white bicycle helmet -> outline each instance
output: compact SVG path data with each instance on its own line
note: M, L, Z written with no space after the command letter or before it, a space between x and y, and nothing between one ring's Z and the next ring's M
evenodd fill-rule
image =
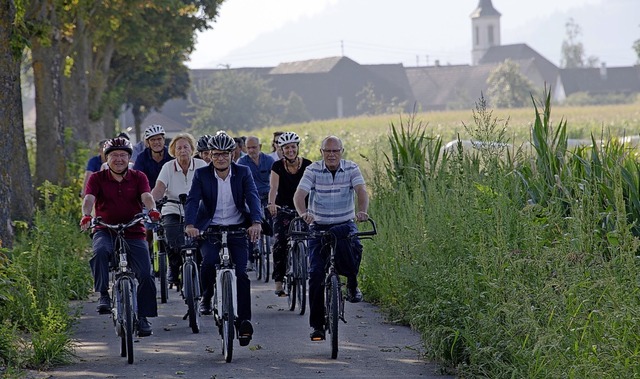
M209 149L208 145L211 138L211 135L206 134L199 138L199 139L197 143L197 151L199 152L208 151Z
M144 132L144 139L146 140L154 136L159 135L166 135L165 131L162 126L157 124L153 124L146 128Z
M299 136L296 133L292 132L285 132L279 136L277 142L279 147L283 147L284 145L292 143L296 143L299 144L301 140Z
M211 150L227 151L230 152L235 149L236 144L233 138L224 132L219 132L210 138L208 144L208 149Z

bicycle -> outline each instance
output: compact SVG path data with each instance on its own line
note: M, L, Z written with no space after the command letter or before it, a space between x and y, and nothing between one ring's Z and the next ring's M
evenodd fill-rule
M185 246L181 249L181 254L183 261L181 268L181 292L187 306L187 312L182 320L189 320L189 325L193 333L199 333L200 329L200 317L199 308L201 297L201 291L199 275L199 269L196 258L197 246L194 240L185 241Z
M117 234L114 243L114 253L111 258L110 269L111 297L114 301L114 305L112 308L112 317L116 333L121 339L120 353L121 357L127 357L128 364L132 364L134 359L133 346L133 336L137 331L138 322L137 309L137 280L134 273L128 263L127 258L126 242L124 235L126 229L148 218L142 213L138 213L132 220L125 224L108 224L102 221L101 217L92 218L91 227L100 226L104 226Z
M153 242L152 261L154 274L156 278L159 278L161 303L166 303L168 299L168 288L169 286L167 278L168 263L167 258L167 246L165 232L162 222L154 223L153 234ZM170 201L165 196L164 198L156 202L156 207L160 213L163 205Z
M330 230L320 231L311 230L307 232L300 232L292 231L292 234L301 238L310 239L320 238L323 242L323 247L328 246L330 251L329 258L325 271L325 323L325 330L328 331L331 337L331 358L336 360L338 353L338 345L339 325L338 321L346 322L344 315L344 307L345 301L342 289L343 284L338 273L335 265L336 245L338 238ZM354 238L366 239L370 239L377 234L377 228L374 220L370 218L367 220L371 225L372 230L354 232L343 238L350 240Z
M283 282L283 287L286 288L289 310L294 311L297 305L299 309L299 314L304 316L306 309L307 288L308 272L308 257L307 248L304 238L299 237L296 233L302 232L306 229L304 221L299 217L295 217L289 222L288 239L288 253L286 273ZM291 215L297 215L297 211L283 206L279 211Z
M271 237L264 234L261 234L259 241L253 245L253 249L252 253L255 266L256 280L263 280L266 284L269 280L270 270L271 240Z
M201 236L213 236L219 238L220 248L219 252L220 262L216 267L216 282L214 287L213 304L213 313L215 322L222 340L222 352L227 363L231 362L233 353L234 328L237 317L237 290L235 268L227 243L228 238L239 237L246 238L247 233L246 229L229 230L223 227L218 231L207 230Z
M160 286L160 293L161 303L167 303L169 290L172 287L173 283L169 283L167 276L168 272L168 247L165 230L165 226L176 226L177 224L167 224L164 222L159 222L154 224L155 226L153 232L153 251L152 258L153 270L156 277L159 278ZM163 205L169 203L177 204L183 207L186 200L186 194L179 194L180 200L172 200L167 198L166 196L156 202L156 208L161 212ZM180 286L178 282L176 290L180 292Z

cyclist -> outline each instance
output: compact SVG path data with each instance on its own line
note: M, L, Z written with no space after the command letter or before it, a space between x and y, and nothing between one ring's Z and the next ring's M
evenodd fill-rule
M278 146L282 150L283 158L274 163L271 170L268 209L274 218L274 235L273 258L274 264L272 277L275 283L275 295L280 296L286 296L283 286L283 280L285 274L288 250L286 234L288 230L288 225L294 216L277 212L277 206L294 208L293 196L307 166L311 164L310 160L299 156L300 137L295 132L285 132L278 137Z
M185 207L185 233L192 237L197 237L202 231L210 229L215 231L223 227L230 229L246 228L252 242L256 242L260 235L262 218L258 194L249 168L231 162L235 141L223 131L210 138L209 147L212 152L212 163L205 168L196 169ZM237 281L237 307L238 321L236 325L241 346L246 346L252 338L250 283L246 270L248 255L248 238L229 238L228 247L234 264ZM211 239L205 239L201 246L202 260L201 270L202 300L200 311L204 315L212 313L212 300L215 277L215 266L219 261L219 251L220 245Z
M194 137L188 133L180 133L173 138L168 147L169 154L175 158L162 167L155 185L151 193L156 201L166 196L168 200L179 201L179 194L187 194L190 189L194 173L196 169L207 166L206 162L201 159L193 158L195 143ZM179 204L169 202L162 207L162 219L168 246L169 269L167 274L169 283L178 283L179 268L181 264L180 248L184 243L184 234L183 221L184 211Z
M203 160L208 164L211 163L210 152L208 148L208 143L211 136L207 134L205 134L198 139L196 148L198 153L194 156Z
M270 183L269 184L271 167L274 161L270 156L261 152L261 148L262 146L258 137L254 136L248 136L246 139L246 146L248 153L239 159L238 163L246 166L250 168L253 178L257 188L261 203L261 209L263 209L267 206ZM248 266L250 270L253 268L253 254L249 254L250 261ZM250 251L253 251L253 244L250 242Z
M87 163L84 178L83 185L81 190L80 197L83 198L86 185L90 176L95 172L100 171L102 164L106 162L106 159L104 155L104 143L108 140L104 139L106 140L101 140L98 144L98 149L99 153L88 160Z
M131 143L126 138L114 138L106 142L104 151L109 169L92 174L89 179L82 205L83 216L80 223L81 230L89 229L92 217L91 213L95 206L95 214L109 224L127 223L137 214L142 212L142 203L149 209L149 217L155 221L160 220L160 213L154 208L155 204L151 195L147 178L142 172L128 168L129 159L132 153ZM139 283L137 297L139 321L138 330L141 337L150 335L152 330L147 317L157 317L157 309L155 281L151 274L148 246L145 240L145 227L141 224L137 227L130 228L124 233L129 251L129 261ZM93 243L93 255L90 262L94 279L94 288L100 295L97 311L102 314L111 312L111 300L108 293L109 275L109 263L113 248L114 235L107 229L97 227L92 236Z
M133 169L141 171L146 175L152 190L155 185L161 169L164 164L172 159L165 144L165 130L161 125L155 124L147 127L144 132L144 138L146 147L137 157ZM153 238L153 225L145 223L147 239L150 251L152 250Z
M340 230L345 234L358 231L354 221L367 221L369 200L364 180L357 164L348 160L341 159L344 150L341 140L335 136L329 136L322 141L321 148L322 160L314 162L305 172L293 197L296 210L312 230ZM325 273L324 269L327 257L321 254L322 242L318 239L309 240L310 257L309 281L310 326L314 329L310 336L313 341L324 340L324 297L323 292ZM347 300L353 303L362 301L362 294L357 285L357 276L359 269L362 251L362 245L358 239L350 243L339 243L337 247L339 253L336 257L336 265L340 274L347 277ZM355 212L354 193L357 197L357 213ZM308 195L308 209L305 203L305 199Z
M273 137L271 145L272 150L273 151L267 155L271 156L275 161L282 159L282 150L279 148L278 143L278 137L284 133L283 131L275 131L277 132L273 132Z

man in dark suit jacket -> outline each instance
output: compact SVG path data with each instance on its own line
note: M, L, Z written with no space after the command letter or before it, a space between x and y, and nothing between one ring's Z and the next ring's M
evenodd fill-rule
M207 229L217 230L224 228L231 230L245 228L253 243L260 237L262 215L259 197L250 169L244 166L231 162L235 141L224 132L220 132L209 139L212 161L208 166L196 170L185 206L185 233L194 238ZM231 236L228 240L228 246L235 269L237 281L237 307L238 319L237 325L240 346L247 346L254 332L251 324L250 293L250 283L246 270L248 255L248 241L246 237ZM215 265L219 263L219 253L220 245L214 240L206 238L200 247L203 259L201 267L201 282L203 290L203 298L200 308L201 314L212 314L212 305L213 287L215 279Z

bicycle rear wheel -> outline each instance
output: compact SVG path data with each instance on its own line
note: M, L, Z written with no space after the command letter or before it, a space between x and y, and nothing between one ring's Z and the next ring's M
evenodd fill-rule
M197 283L195 269L194 265L188 262L183 265L183 288L185 300L187 304L189 325L193 333L199 333L199 313L198 308L199 306L197 296L196 287Z
M124 324L123 326L124 332L122 336L122 343L125 348L128 363L132 364L134 359L133 348L134 318L133 295L130 281L126 279L120 280L120 286L123 309L122 320ZM121 350L121 356L123 356Z
M230 272L225 272L222 276L222 351L227 363L231 362L232 358L233 350L235 315L233 304L233 297L232 280L233 278Z
M307 268L306 247L303 242L298 242L295 246L296 261L295 282L297 302L300 315L304 315L306 310L307 284Z
M167 267L167 254L165 249L157 253L158 257L158 272L160 287L161 303L166 303L168 299L168 290Z
M329 283L327 286L327 309L329 321L329 332L331 336L331 358L336 360L338 353L338 341L339 303L338 305L340 288L338 281L337 274L332 274Z

